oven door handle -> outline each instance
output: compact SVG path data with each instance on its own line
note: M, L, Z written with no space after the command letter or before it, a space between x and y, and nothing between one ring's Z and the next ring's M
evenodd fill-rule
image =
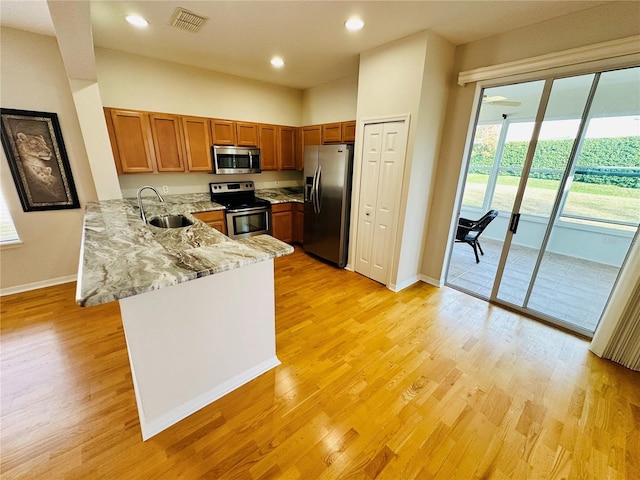
M260 206L258 207L248 208L244 207L240 208L233 208L229 209L229 208L226 209L227 213L251 213L268 211L270 209L267 207Z

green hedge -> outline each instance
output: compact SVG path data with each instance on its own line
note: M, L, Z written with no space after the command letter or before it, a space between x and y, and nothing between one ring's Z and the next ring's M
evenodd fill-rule
M640 189L640 136L627 137L585 139L579 159L578 171L588 169L590 173L576 173L574 180L587 183L608 184ZM573 140L543 140L538 142L531 177L537 178L560 179L572 150ZM521 141L505 143L500 167L516 167L514 171L502 171L500 175L520 175L517 169L522 168L530 142ZM478 169L472 167L492 167L495 154L493 148L480 144L475 144L472 152L470 173L486 173L486 169ZM560 170L560 172L536 171L537 169L550 170Z

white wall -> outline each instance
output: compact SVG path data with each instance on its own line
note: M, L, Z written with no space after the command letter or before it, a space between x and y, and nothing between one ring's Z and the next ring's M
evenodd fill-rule
M301 125L302 92L297 90L196 68L99 48L95 50L99 87L104 106L256 122L296 126ZM124 196L130 196L131 191L149 183L154 186L165 185L170 186L170 193L187 193L207 191L208 183L216 180L205 174L164 173L152 175L120 175L119 180ZM271 181L268 186L275 186L276 181L302 180L302 174L293 172L275 172L265 176L257 175L254 181L266 184L268 176Z
M30 284L49 284L71 279L77 272L85 202L97 199L71 91L55 38L28 33L2 27L0 34L2 45L0 52L0 104L5 108L41 111L57 113L73 176L82 208L78 209L34 212L23 212L4 152L1 153L0 169L2 189L23 244L19 248L2 248L2 266L0 274L0 288L6 293Z
M613 2L605 5L530 26L460 46L456 50L454 70L448 102L440 155L438 161L433 207L429 219L429 229L425 245L422 266L422 274L430 278L443 281L449 234L457 216L454 209L469 127L475 88L474 83L461 88L457 83L457 74L461 71L498 64L640 34L640 25L637 20L640 7L637 2Z
M302 91L196 68L105 49L97 48L96 53L98 80L104 107L118 107L199 116L296 126L301 126Z
M413 283L419 278L426 229L428 229L428 216L433 200L433 193L435 181L435 171L440 148L440 142L446 110L446 106L455 50L454 46L432 32L427 32L427 47L418 117L415 119L416 131L415 143L409 179L409 187L398 269L396 282L398 287Z
M425 31L361 54L358 90L357 118L359 127L366 120L410 114L405 165L400 202L400 211L391 272L390 288L401 288L416 281L418 278L426 218L439 142L441 127L444 117L451 65L454 53L454 47L433 33ZM360 159L357 144L356 149L356 162ZM360 174L359 166L355 166L355 175Z
M358 77L355 76L316 86L303 91L302 118L302 125L310 125L354 120L356 117L358 85Z

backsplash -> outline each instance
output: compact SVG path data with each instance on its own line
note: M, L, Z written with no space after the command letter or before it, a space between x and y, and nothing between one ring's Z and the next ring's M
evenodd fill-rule
M123 197L128 198L135 197L139 188L146 185L154 186L161 194L170 194L209 193L209 182L222 182L250 180L254 182L256 189L291 187L303 186L303 173L298 171L267 171L259 174L239 175L218 175L203 173L189 173L137 174L122 175L118 177ZM167 187L167 191L162 187Z

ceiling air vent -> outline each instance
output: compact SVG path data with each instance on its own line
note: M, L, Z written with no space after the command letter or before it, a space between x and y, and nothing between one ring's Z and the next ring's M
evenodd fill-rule
M196 34L206 22L209 17L203 17L183 8L177 7L169 23L170 25L179 29L188 31Z

